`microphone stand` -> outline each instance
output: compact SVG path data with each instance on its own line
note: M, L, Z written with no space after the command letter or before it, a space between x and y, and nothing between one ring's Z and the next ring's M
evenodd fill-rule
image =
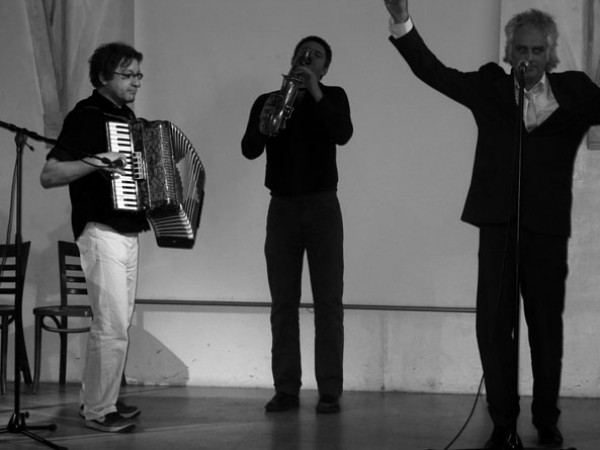
M516 197L516 202L515 239L514 243L515 255L515 302L513 336L513 355L515 367L514 386L514 392L518 398L519 386L519 356L520 326L520 261L521 213L521 192L523 173L522 169L523 155L524 99L524 95L525 83L524 76L528 66L519 64L517 69L519 90L518 91L518 120L516 144L517 153L516 158L517 162ZM503 450L542 450L542 448L523 447L522 443L517 430L517 420L515 418ZM567 450L576 450L574 447Z
M524 103L524 90L525 86L524 75L528 66L519 64L516 70L517 71L519 88L518 93L518 103L516 146L516 196L515 200L516 204L515 235L514 241L515 261L514 271L515 273L515 299L513 337L513 352L515 376L514 377L514 392L518 399L519 385L519 352L520 330L520 267L521 201L522 171L522 162L524 114L523 115ZM523 447L522 442L518 434L517 427L517 418L515 418L512 425L506 441L500 450L543 450L544 448ZM486 450L482 448L480 449L468 449L471 450ZM572 447L566 450L577 450Z
M16 277L17 281L14 323L16 331L15 344L14 385L14 410L6 428L0 429L0 434L8 433L23 434L51 448L58 449L66 449L42 438L31 432L31 430L56 430L56 425L52 424L41 426L27 426L24 419L29 417L29 412L21 412L20 405L21 350L24 346L22 314L23 283L20 282L23 272L21 256L21 247L22 241L21 228L22 206L22 156L24 147L28 146L32 151L34 149L26 143L28 136L47 142L51 140L17 126L0 121L0 126L16 133L15 138L17 155L16 160L16 233L15 237L16 251Z
M527 66L519 65L517 69L519 90L518 91L518 109L516 147L516 162L517 166L516 175L516 199L515 240L514 239L515 262L514 270L515 274L515 300L513 334L513 349L514 369L515 373L514 380L514 393L518 399L519 385L519 353L520 331L520 259L521 209L522 164L522 160L524 115L523 111L524 107L524 89L525 85L524 76ZM512 424L510 433L504 446L504 450L524 450L523 446L517 430L517 421L515 417Z

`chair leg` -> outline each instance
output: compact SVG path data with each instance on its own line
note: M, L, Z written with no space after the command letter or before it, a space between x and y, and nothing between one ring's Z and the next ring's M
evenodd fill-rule
M60 357L59 366L60 364L59 373L59 384L63 387L66 383L66 375L67 345L67 341L68 335L65 333L60 333Z
M32 379L30 369L24 337L22 333L15 333L15 338L18 339L19 355L20 356L19 361L20 375L22 375L24 380L25 384L31 385Z
M7 362L8 354L8 316L3 314L2 318L2 322L0 350L0 395L5 395L6 393Z
M41 364L42 328L41 326L42 320L40 316L36 315L35 318L35 338L34 361L34 376L31 391L32 394L36 394L39 386L39 380L40 376Z

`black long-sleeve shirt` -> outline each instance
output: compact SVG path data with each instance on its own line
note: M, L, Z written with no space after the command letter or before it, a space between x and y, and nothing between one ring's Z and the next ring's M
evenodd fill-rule
M294 104L294 110L285 127L275 137L269 137L259 132L259 116L265 102L270 94L266 93L259 96L252 106L246 131L242 141L242 154L249 159L257 159L266 149L267 159L265 185L273 195L303 195L333 190L337 190L338 176L336 157L336 146L346 144L352 136L353 130L348 99L345 92L341 87L320 85L324 97L317 103L309 92L300 92Z

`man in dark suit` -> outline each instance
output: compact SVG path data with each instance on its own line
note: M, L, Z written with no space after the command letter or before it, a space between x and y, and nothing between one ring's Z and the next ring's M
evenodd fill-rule
M532 418L541 445L558 446L564 441L557 425L560 412L558 407L563 345L563 315L567 272L567 250L570 227L573 167L578 148L589 126L600 123L600 89L582 72L551 73L558 63L556 54L557 28L552 16L537 10L530 10L514 16L505 27L507 40L504 60L513 67L509 75L496 63L489 63L472 72L463 72L446 67L427 47L415 28L408 12L408 0L384 0L390 15L390 40L404 58L416 76L430 86L470 109L478 126L478 137L471 183L461 219L479 228L480 236L476 326L479 349L485 377L489 410L495 428L485 448L503 448L514 427L519 411L513 336L518 284L528 328L534 382L533 391ZM519 110L517 103L520 82L524 85L525 95L522 134L522 164L519 172L516 158ZM519 255L519 283L516 279L516 255Z

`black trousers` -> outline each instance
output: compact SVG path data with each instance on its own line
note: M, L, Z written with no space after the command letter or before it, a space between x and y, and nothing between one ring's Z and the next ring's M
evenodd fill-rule
M265 250L268 279L272 300L271 319L272 341L272 370L276 392L283 392L295 395L299 393L302 378L299 323L303 262L305 253L307 258L314 304L315 338L315 368L317 385L320 394L341 395L343 386L343 358L344 336L342 295L344 266L343 257L343 227L340 206L336 193L332 191L313 195L288 197L272 197L268 210Z
M561 413L558 406L563 350L563 326L562 315L564 310L566 278L568 273L567 258L568 237L550 236L522 230L520 234L519 259L519 285L528 332L534 384L533 389L532 420L536 427L556 424ZM476 324L478 344L484 372L489 412L495 425L509 427L515 422L520 412L518 394L515 387L515 358L513 340L516 301L514 228L509 234L506 227L481 227L480 232L479 263Z

